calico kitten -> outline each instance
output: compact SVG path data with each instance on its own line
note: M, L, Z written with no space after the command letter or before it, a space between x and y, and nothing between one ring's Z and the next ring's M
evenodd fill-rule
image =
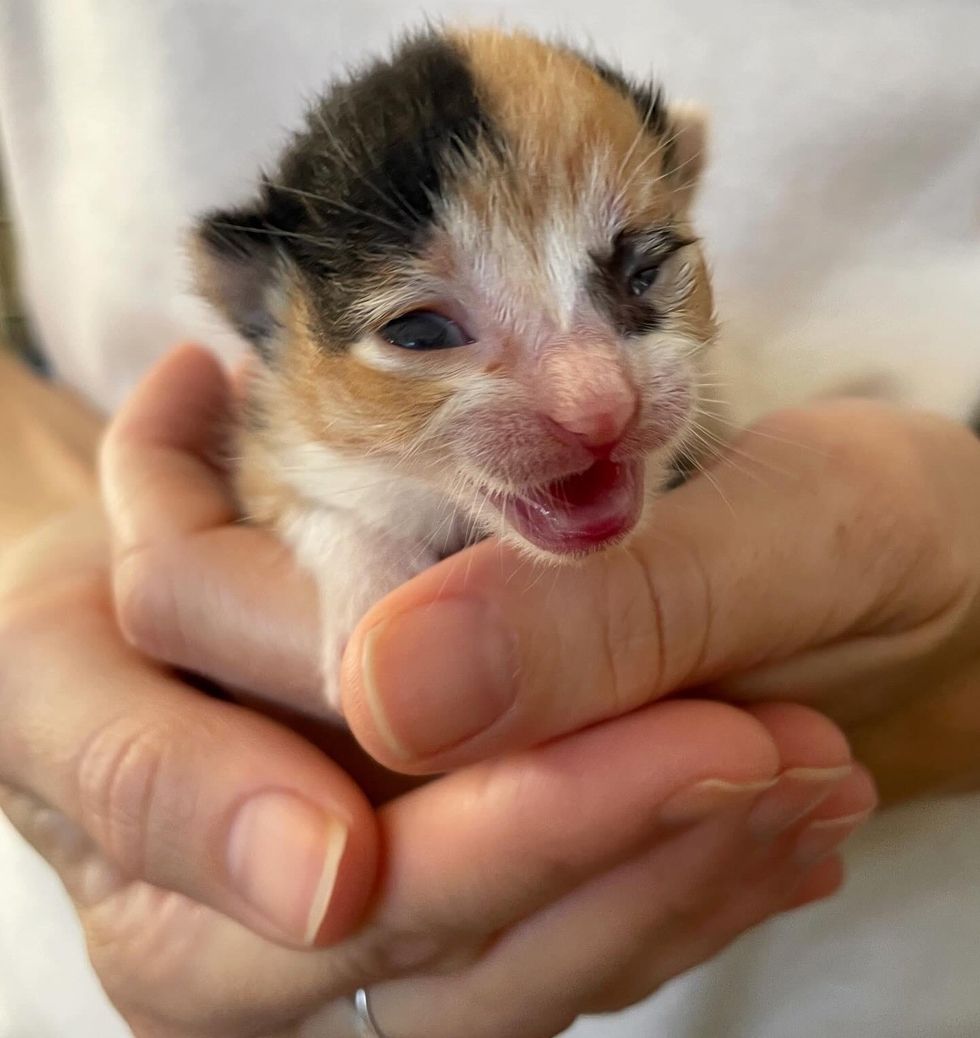
M390 57L329 88L249 205L206 215L198 227L195 254L199 286L262 358L241 435L238 489L245 514L276 529L317 577L322 590L327 700L339 709L339 659L353 626L374 602L421 570L486 534L495 534L546 560L567 560L620 543L637 527L652 496L664 488L690 443L715 324L708 274L689 215L702 163L704 126L696 110L668 106L657 88L633 83L607 65L519 33L468 30L419 33L401 44Z

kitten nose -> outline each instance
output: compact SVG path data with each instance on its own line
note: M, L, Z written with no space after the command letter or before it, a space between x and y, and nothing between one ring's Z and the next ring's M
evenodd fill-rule
M636 414L637 399L634 393L623 393L610 398L593 401L591 406L560 414L548 415L565 432L571 434L579 443L595 453L607 452L619 442Z
M552 422L554 435L567 444L585 448L599 457L609 453L622 438L638 411L639 396L620 353L619 345L584 335L579 339L562 343L557 347L543 351L531 372L531 390L540 414Z

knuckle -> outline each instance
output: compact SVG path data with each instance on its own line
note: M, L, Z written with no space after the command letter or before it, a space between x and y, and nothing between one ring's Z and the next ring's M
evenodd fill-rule
M149 843L152 833L159 829L173 832L182 812L178 794L164 778L173 772L172 760L175 746L181 741L170 728L123 713L103 726L81 746L73 770L79 819L84 827L115 864L128 874L144 876L151 853Z
M149 1026L152 1017L158 1030L134 1030L135 1034L152 1035L199 1032L201 1008L193 998L161 1001L160 993L188 990L188 965L200 951L201 925L180 925L179 920L187 911L187 905L178 894L137 883L120 889L112 898L93 907L85 907L80 912L89 958L108 997L131 1026L134 1018ZM165 1013L168 1025L162 1030L158 1014Z
M580 776L556 767L528 756L519 767L510 762L493 764L484 770L481 785L471 792L473 810L478 817L505 819L510 833L534 833L534 840L527 846L524 869L510 876L510 903L529 904L540 902L543 891L548 898L569 890L581 882L595 856L595 847L591 842L583 841L580 827L559 822L542 827L541 818L561 819L565 803L579 801L587 784ZM488 919L489 903L474 901L469 924L472 930L498 925L503 919ZM453 922L462 925L467 921L457 917ZM580 795L576 786L584 790Z
M616 716L631 711L649 700L663 684L667 668L665 645L662 636L662 603L660 591L645 560L633 551L623 553L621 566L609 568L602 585L600 605L595 614L600 621L596 628L600 652L599 673L593 689L601 699L607 715Z
M81 639L90 637L93 610L96 626L111 610L107 588L81 589L58 587L52 588L44 584L34 588L0 593L0 705L4 722L0 727L0 773L9 776L36 774L47 734L45 705L71 677L67 668L77 664L72 653Z
M629 712L683 685L699 666L708 651L715 632L713 587L696 544L672 539L669 553L661 553L656 539L646 538L633 542L621 556L622 567L610 573L605 608L599 612L611 679L608 695L615 698L619 713Z
M439 973L450 962L454 968L460 961L459 956L453 953L456 948L463 947L463 939L438 930L435 926L424 929L376 925L366 929L336 949L337 984L341 987L355 988L413 973Z
M726 887L720 883L701 882L678 884L665 899L663 917L675 931L683 932L697 928L706 916L710 916L718 911L726 898Z
M145 654L170 661L176 656L175 634L179 629L176 619L169 567L159 553L147 548L133 550L117 561L114 568L113 589L117 622L121 632L128 643Z

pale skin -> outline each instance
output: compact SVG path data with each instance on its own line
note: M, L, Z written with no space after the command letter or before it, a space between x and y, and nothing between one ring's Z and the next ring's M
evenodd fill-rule
M513 554L486 543L420 577L378 606L361 627L347 656L347 708L358 737L379 759L410 773L453 767L452 774L399 796L378 772L360 781L387 803L377 811L345 772L284 725L194 691L147 654L196 671L275 707L313 711L317 701L315 592L268 536L235 524L223 473L212 465L215 421L230 404L225 376L199 351L182 350L155 371L111 427L102 458L106 510L54 523L7 553L0 589L0 695L6 723L0 735L5 810L57 868L79 908L99 975L138 1036L354 1034L342 995L369 984L377 1017L391 1037L482 1035L546 1038L582 1012L626 1006L774 912L832 892L841 876L834 848L874 807L874 786L835 725L807 707L659 699L680 686L744 698L804 700L839 717L892 797L975 785L980 706L978 632L980 445L949 423L856 403L777 417L743 439L730 463L713 472L738 520L724 510L710 481L697 480L661 503L656 528L627 551L544 579ZM300 792L316 818L346 828L346 843L311 951L297 950L307 932L314 883L236 885L228 860L237 807L267 790ZM522 682L486 699L513 704L475 733L470 685L451 671L452 650L466 629L445 610L465 595L517 628L506 644L520 655ZM396 633L408 621L415 641L434 627L443 655L399 653ZM425 746L401 704L407 690L432 719ZM311 836L290 875L299 878L322 846ZM770 607L772 585L808 590ZM284 855L292 838L285 822L274 833ZM331 749L361 776L349 747ZM109 605L114 584L123 634ZM500 999L520 982L521 1000ZM283 816L301 828L303 811Z

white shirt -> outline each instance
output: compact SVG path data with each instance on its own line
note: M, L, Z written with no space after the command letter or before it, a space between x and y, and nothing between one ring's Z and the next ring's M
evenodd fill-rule
M742 387L744 416L823 392L872 389L962 418L980 396L980 5L971 0L827 0L817 3L633 0L430 3L423 10L473 22L505 20L564 34L639 73L657 72L672 95L704 101L713 113L713 157L701 199L699 226L713 261L732 379ZM24 283L37 329L59 375L109 410L154 359L177 340L204 340L229 358L243 348L190 293L178 236L194 212L248 196L259 165L271 159L309 96L346 62L383 47L394 32L420 18L413 5L377 0L348 5L321 0L0 0L0 133L24 265ZM980 797L965 797L891 812L854 843L846 891L832 901L770 924L628 1013L577 1024L574 1038L901 1038L980 1036ZM68 903L50 873L4 824L0 829L0 1038L114 1038L127 1033L95 986Z

